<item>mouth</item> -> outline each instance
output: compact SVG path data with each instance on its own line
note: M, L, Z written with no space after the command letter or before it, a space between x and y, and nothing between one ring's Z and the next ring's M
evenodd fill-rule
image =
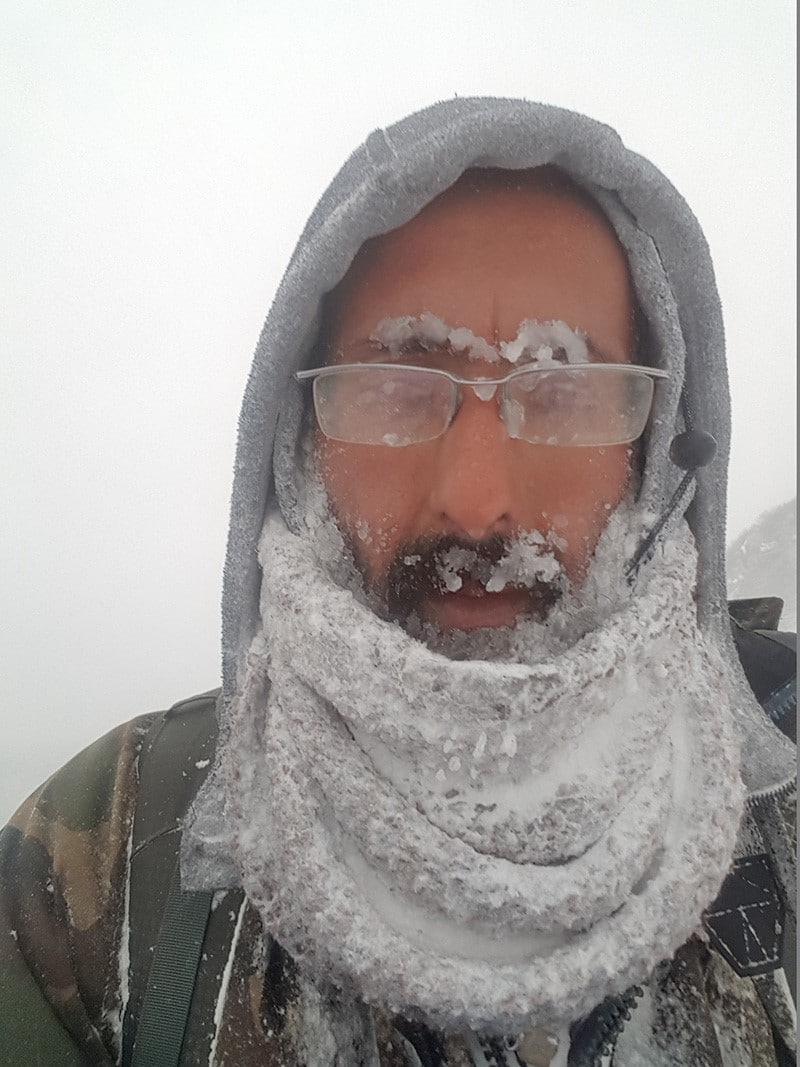
M419 613L424 621L431 622L444 632L457 630L469 631L481 628L513 627L522 616L537 612L537 599L531 590L509 587L497 592L488 592L482 582L471 579L464 581L460 589L453 592L443 592L423 598L419 606Z

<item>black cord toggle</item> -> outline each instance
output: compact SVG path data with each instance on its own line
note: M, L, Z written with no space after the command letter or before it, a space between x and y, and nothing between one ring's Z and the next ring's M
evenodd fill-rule
M713 459L717 450L717 440L707 431L692 429L677 435L670 444L669 454L673 464L686 471L663 513L640 544L625 572L628 580L632 581L641 564L648 558L660 533L676 509L680 505L697 470L709 464Z
M692 429L677 435L671 442L669 452L670 458L675 465L686 471L693 471L708 465L715 457L717 449L716 439L706 431Z

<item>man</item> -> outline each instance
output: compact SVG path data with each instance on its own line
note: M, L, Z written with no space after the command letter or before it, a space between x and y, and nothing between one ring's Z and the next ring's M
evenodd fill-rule
M780 958L783 931L793 931L787 804L792 792L792 746L776 727L789 715L791 680L781 639L736 628L749 688L732 640L722 572L728 422L721 322L709 257L696 221L667 181L606 128L575 114L518 101L452 100L372 135L343 168L309 220L261 336L242 412L223 607L223 690L213 722L214 693L121 727L62 770L21 808L3 835L2 1010L8 1018L4 1061L53 1063L382 1064L781 1064L793 1062L793 1011Z

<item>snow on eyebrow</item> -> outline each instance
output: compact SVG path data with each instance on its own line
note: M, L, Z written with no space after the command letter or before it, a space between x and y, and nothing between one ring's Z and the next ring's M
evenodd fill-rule
M410 316L388 317L381 320L369 338L378 342L395 354L399 348L410 341L415 341L427 347L445 344L452 329L435 315L425 311L420 317Z
M532 361L539 365L563 364L564 360L555 360L554 353L559 350L565 355L567 363L584 363L590 360L589 352L585 337L561 320L553 320L543 323L533 320L525 320L521 323L516 340L509 342L501 342L499 348L501 357L515 365L524 353L530 354Z
M470 359L482 359L488 362L497 362L499 358L498 350L484 339L475 335L466 327L452 329L448 335L448 340L454 351L467 351Z
M482 359L492 362L498 362L499 356L497 350L482 338L478 337L465 327L453 328L428 311L418 317L406 316L382 319L369 339L381 343L393 356L401 355L403 346L413 341L420 345L424 349L448 345L455 351L468 351L470 359Z
M531 363L543 366L590 362L590 354L585 337L561 320L553 320L542 323L528 318L521 323L515 340L494 346L465 327L452 327L430 311L418 316L387 317L381 320L370 336L370 340L378 342L394 356L400 356L404 345L414 341L424 349L449 345L454 352L467 352L470 359L497 362L502 359L515 365L523 355L528 355ZM557 351L563 358L554 358Z

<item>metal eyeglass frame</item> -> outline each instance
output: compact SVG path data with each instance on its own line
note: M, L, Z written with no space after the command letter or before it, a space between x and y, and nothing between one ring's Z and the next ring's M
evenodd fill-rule
M293 378L301 383L333 375L338 376L350 371L372 369L403 370L444 377L457 387L452 393L450 409L442 429L438 434L422 440L436 440L448 430L460 407L460 388L471 387L478 398L484 400L493 400L498 388L503 389L513 379L531 374L542 374L557 371L583 370L590 369L594 372L605 372L634 371L655 381L669 379L669 372L660 369L632 363L597 363L593 362L554 364L543 366L528 365L517 368L502 378L463 378L440 368L422 367L411 364L403 364L376 362L333 364L294 372ZM493 387L492 397L481 397L478 389L489 386ZM632 438L627 441L607 441L606 446L627 443L637 438ZM501 392L501 414L505 395ZM347 441L341 438L330 438L338 440Z

